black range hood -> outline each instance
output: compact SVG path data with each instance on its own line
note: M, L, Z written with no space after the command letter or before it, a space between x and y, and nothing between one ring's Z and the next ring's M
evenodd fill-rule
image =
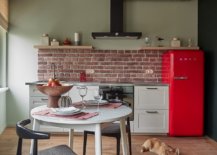
M101 38L117 38L134 39L139 39L142 35L142 33L140 32L124 32L123 29L123 0L110 0L110 32L92 32L92 36L94 39Z

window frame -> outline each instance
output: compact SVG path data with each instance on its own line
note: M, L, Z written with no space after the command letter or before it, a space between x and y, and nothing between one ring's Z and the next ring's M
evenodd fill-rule
M7 31L3 28L0 26L0 87L6 87L7 85Z

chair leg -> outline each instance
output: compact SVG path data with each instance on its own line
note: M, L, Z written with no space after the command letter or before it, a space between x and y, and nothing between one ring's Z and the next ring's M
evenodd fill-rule
M118 136L116 137L117 141L117 155L120 155L120 136Z
M22 153L22 138L19 138L18 142L17 153L16 155L21 155Z
M129 148L130 155L132 155L132 149L131 136L131 132L129 130L128 134L128 138Z
M36 139L34 139L34 140L33 144L34 142L33 147L33 155L37 155L38 151L37 153L38 149L38 140Z
M83 155L86 155L86 151L87 139L87 132L84 131L84 135L83 144Z

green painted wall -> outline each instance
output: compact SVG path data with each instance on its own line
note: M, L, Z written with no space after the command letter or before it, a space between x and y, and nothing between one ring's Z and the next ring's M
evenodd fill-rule
M33 39L37 45L39 42L39 38L42 33L48 33L52 38L56 38L62 40L67 37L72 38L75 31L79 32L83 35L82 44L91 44L98 48L137 48L143 45L143 39L139 40L93 40L90 36L91 32L110 31L109 12L109 0L65 0L61 1L57 0L30 0L32 1L24 0L19 1L13 0L10 1L11 11L10 17L11 25L11 30L15 30L22 35L27 35ZM197 0L184 1L170 0L125 0L124 19L124 29L127 31L136 31L143 32L143 36L150 36L154 41L155 36L161 36L166 39L165 45L169 45L169 41L175 36L180 37L185 43L188 38L193 38L194 42L197 43Z
M148 36L151 38L154 46L155 35L165 38L164 45L169 45L169 41L175 36L179 37L183 41L185 46L188 38L192 38L196 46L197 43L197 13L198 1L196 0L183 1L171 0L125 0L125 18L124 27L126 31L139 31L143 33L143 38L139 40L93 40L91 37L91 32L100 31L109 31L109 0L25 0L10 0L10 18L9 16L10 25L8 43L8 83L10 90L10 92L7 97L7 121L9 125L13 125L18 120L28 117L28 86L25 86L25 82L37 80L37 49L33 49L33 45L39 44L41 34L47 33L53 38L63 40L67 37L72 38L74 32L80 32L82 35L82 43L86 45L92 45L97 48L102 49L137 49L144 45L144 36Z
M205 52L205 130L206 134L217 141L217 38L216 40L217 31L216 26L217 28L217 19L215 18L217 13L216 7L217 5L217 1L213 0L209 0L203 1L204 0L199 0L199 45Z

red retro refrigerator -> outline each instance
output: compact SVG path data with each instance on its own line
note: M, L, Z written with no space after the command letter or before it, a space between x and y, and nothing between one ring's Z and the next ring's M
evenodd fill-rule
M169 136L199 136L203 135L204 110L204 56L203 51L199 50L176 50L172 51L169 51L163 54L162 61L162 82L169 84Z

